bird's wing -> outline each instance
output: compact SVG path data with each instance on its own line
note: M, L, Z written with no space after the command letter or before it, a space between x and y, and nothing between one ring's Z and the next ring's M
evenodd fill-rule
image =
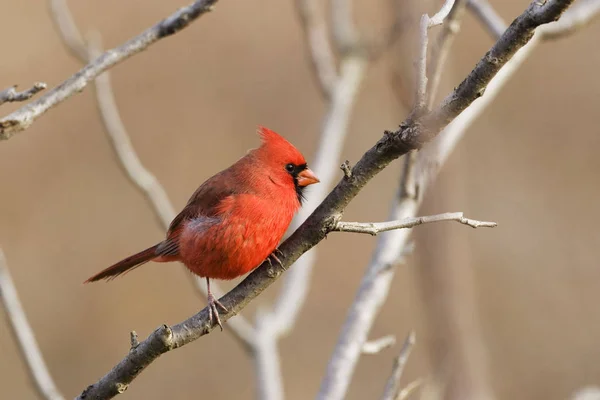
M214 223L214 217L218 217L220 211L219 206L224 199L231 196L242 192L235 186L235 179L230 170L224 170L205 181L193 194L184 208L173 220L170 225L167 234L167 238L157 250L161 251L160 255L176 255L179 253L178 244L180 235L186 222L203 217L209 217Z

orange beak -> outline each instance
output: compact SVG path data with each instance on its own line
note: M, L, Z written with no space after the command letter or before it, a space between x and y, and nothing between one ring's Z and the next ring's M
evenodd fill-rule
M306 169L300 172L297 179L298 181L298 186L303 187L320 182L319 180L309 168L306 168Z

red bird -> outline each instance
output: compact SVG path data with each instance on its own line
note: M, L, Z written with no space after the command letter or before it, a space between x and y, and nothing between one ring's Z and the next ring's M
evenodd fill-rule
M209 279L219 279L230 280L250 272L272 255L277 259L273 253L286 231L296 211L300 208L305 187L320 181L308 167L304 157L294 146L275 132L263 127L258 128L263 144L258 148L252 150L234 164L205 181L194 193L183 210L171 222L165 240L149 248L122 260L88 279L86 283L116 277L149 261L161 262L180 261L194 274L207 279L209 312L211 323L214 316L222 330L217 305L227 313L227 309L211 294Z

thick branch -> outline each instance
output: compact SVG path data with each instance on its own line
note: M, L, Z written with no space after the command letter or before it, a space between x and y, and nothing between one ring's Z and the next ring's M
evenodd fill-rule
M341 232L363 233L365 234L376 235L379 233L392 230L411 228L420 225L430 223L446 221L455 221L475 228L484 227L495 227L498 225L494 222L481 221L465 218L462 212L455 212L412 218L408 218L400 220L377 223L344 222L342 221L338 222L333 230Z
M20 102L25 101L29 99L33 96L47 87L46 83L41 82L37 82L30 88L24 91L20 92L16 92L16 85L7 89L0 91L0 105L7 102Z
M475 69L445 102L430 115L416 121L408 120L403 123L398 131L386 133L373 148L369 149L352 169L351 177L342 179L314 212L280 247L284 255L280 257L283 265L264 263L220 300L230 311L221 315L224 322L238 312L270 285L294 262L304 253L317 244L330 232L346 207L371 179L391 162L412 149L417 148L436 135L439 130L454 118L478 97L487 84L512 55L530 39L536 26L557 19L570 4L569 0L549 0L543 5L534 2L525 13L518 17L501 39L479 63ZM117 384L127 385L161 354L189 343L210 332L214 327L209 323L207 308L185 321L170 328L166 326L160 328L134 350L127 354L123 360L98 382L87 389L88 398L108 398L117 394ZM423 129L424 121L435 128ZM491 65L489 55L494 55L495 62Z
M200 16L207 12L212 10L213 6L218 0L197 0L192 4L179 10L173 14L122 45L107 51L88 64L82 69L71 77L38 99L19 109L0 120L0 140L6 140L10 138L16 133L26 129L39 117L51 108L59 104L74 94L81 92L94 78L119 63L147 48L159 40L174 34L186 27Z
M49 400L62 400L63 398L51 377L39 348L18 297L17 292L9 272L6 259L1 248L0 250L0 299L5 309L7 318L13 334L19 345L20 351L27 365L27 370L40 397Z

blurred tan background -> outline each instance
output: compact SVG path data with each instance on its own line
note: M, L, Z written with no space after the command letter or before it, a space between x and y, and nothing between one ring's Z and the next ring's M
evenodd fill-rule
M472 128L444 168L434 190L428 194L423 214L463 210L469 217L499 222L495 230L474 230L454 223L416 228L418 254L398 269L390 297L372 332L373 338L392 333L400 338L415 327L418 342L405 374L406 382L431 373L450 355L462 352L443 332L453 329L468 339L473 329L483 335L472 365L487 365L491 387L498 399L565 399L583 385L600 384L600 258L599 208L600 137L596 118L600 89L599 24L561 41L544 44L509 83L495 103ZM161 323L175 324L204 307L204 300L196 297L181 265L149 265L109 284L82 286L82 280L117 260L162 238L163 233L142 195L125 179L102 129L90 87L40 118L30 129L0 144L1 195L0 240L22 301L54 379L67 398L74 396L109 370L129 349L128 331L135 329L143 338ZM198 184L258 144L254 127L260 123L284 134L311 159L325 106L313 81L292 0L219 2L215 11L175 36L161 42L112 70L114 89L122 116L143 162L163 183L177 208L182 207ZM281 342L286 395L292 400L314 398L346 312L377 239L363 235L333 234L321 244L310 297L296 330ZM242 399L254 397L253 363L227 332L217 332L159 359L131 385L124 399ZM81 68L59 41L43 1L24 0L0 2L1 88L20 83L22 88L40 79L53 87ZM389 54L370 68L350 124L350 136L342 155L353 162L387 130L395 127L406 113L393 90L391 72L403 54ZM80 29L102 31L105 47L115 47L187 2L91 0L69 2ZM445 72L443 93L459 82L493 42L471 16L467 15ZM25 399L36 397L5 320L0 323L0 398ZM400 166L398 161L372 181L346 211L346 220L384 220ZM381 394L399 346L361 360L347 399L373 399ZM391 21L387 0L355 2L361 29L369 37L377 37ZM436 296L446 288L474 300L457 298L459 323L450 328ZM508 22L528 5L528 0L494 2ZM274 285L242 313L251 320L258 305L268 305L281 285ZM457 368L459 386L478 386ZM19 105L2 105L3 116Z

